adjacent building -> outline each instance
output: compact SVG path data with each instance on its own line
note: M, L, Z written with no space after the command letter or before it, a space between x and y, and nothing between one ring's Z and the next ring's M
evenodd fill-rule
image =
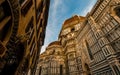
M29 74L34 75L34 74L36 70L36 66L40 51L41 47L44 43L44 40L46 28L47 23L48 15L50 0L0 0L0 75L26 75L28 72L29 70Z

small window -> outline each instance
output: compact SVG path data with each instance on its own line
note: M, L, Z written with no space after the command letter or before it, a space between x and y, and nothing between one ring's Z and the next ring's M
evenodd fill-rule
M74 28L72 28L71 31L72 32L76 29Z

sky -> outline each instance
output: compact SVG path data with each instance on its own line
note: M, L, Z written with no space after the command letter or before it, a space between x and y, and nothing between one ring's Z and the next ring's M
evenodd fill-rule
M60 32L62 25L66 19L67 19L75 15L86 16L87 13L90 12L90 11L96 2L98 0L50 0L50 4L49 13L47 26L46 30L45 41L43 46L41 50L41 53L45 51L46 47L52 42L58 40L58 36Z

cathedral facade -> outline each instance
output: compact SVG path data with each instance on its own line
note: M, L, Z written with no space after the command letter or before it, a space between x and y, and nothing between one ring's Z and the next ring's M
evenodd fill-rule
M120 9L120 4L119 6L120 1L118 0L98 0L97 2L90 13L86 16L87 20L86 25L88 25L89 31L86 33L83 34L88 35L83 38L84 39L79 38L82 34L82 31L79 35L78 39L79 39L83 40L86 44L85 47L86 45L87 54L89 58L90 62L89 63L90 70L92 75L120 75L120 57L119 53L120 45L120 27ZM84 29L83 32L87 30L85 29Z
M37 62L39 55L42 44L43 46L44 40L46 27L47 23L48 15L50 0L0 0L0 75L26 75L28 72L28 70L30 74L34 75L36 67Z

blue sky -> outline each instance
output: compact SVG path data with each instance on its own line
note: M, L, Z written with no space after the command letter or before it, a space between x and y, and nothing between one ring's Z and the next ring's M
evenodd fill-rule
M50 43L54 41L58 40L58 36L62 26L63 22L67 19L73 16L74 15L78 15L85 16L92 8L96 2L98 0L49 0L51 1L50 4L49 14L47 27L46 30L45 42L44 45L41 50L41 53L45 51L45 49L49 44Z

